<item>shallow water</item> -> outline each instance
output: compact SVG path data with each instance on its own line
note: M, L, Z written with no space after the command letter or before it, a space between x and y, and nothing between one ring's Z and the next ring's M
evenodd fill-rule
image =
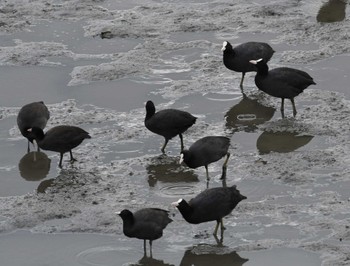
M211 265L214 263L221 265L247 265L251 266L260 265L306 265L310 266L315 265L320 265L320 259L317 254L294 248L278 248L249 252L245 251L237 252L225 246L210 245L204 244L182 248L175 246L168 245L160 240L154 243L154 247L159 249L162 244L165 249L163 252L154 252L153 257L145 256L136 250L142 245L142 241L126 241L113 236L93 234L32 234L25 231L20 231L13 233L0 236L0 253L2 261L5 265L45 265L49 262L53 266L65 264L73 266L90 265L100 266L119 265L142 265L147 266L164 265L179 265L183 266L190 265Z
M0 257L9 265L58 265L62 262L71 265L201 265L206 261L220 261L221 265L289 265L346 265L349 247L349 141L350 123L349 60L350 54L348 37L350 26L348 15L339 23L317 23L317 12L327 1L312 1L305 3L273 0L268 3L216 1L186 1L186 6L177 1L124 1L64 1L46 5L42 2L17 5L15 22L13 6L1 1L4 25L0 29L0 74L2 95L0 99L0 239ZM211 235L215 223L188 225L169 204L181 197L189 199L207 187L222 186L220 161L209 166L210 180L206 181L204 168L190 169L178 164L180 143L178 137L171 140L166 148L167 156L160 154L163 139L146 130L143 123L145 113L144 103L151 98L158 108L176 108L188 111L198 117L197 123L184 134L185 147L204 135L225 135L231 138L231 156L228 168L227 185L235 184L247 198L224 220L226 229L222 248ZM223 66L220 48L224 39L236 44L251 40L270 42L276 52L269 67L287 66L306 70L317 82L296 99L298 114L294 120L290 103L286 102L286 119L281 120L280 100L264 95L255 88L253 72L246 75L243 96L239 87L240 73L233 73ZM52 152L26 154L27 142L16 127L16 116L20 107L29 102L42 100L48 105L51 115L47 128L60 124L73 124L85 128L93 136L72 152L79 161L72 165L65 160L62 170L57 167L59 156ZM113 213L126 207L135 210L150 205L170 210L174 220L164 232L164 237L154 242L153 259L143 258L142 241L125 237L122 233L120 219ZM100 38L101 32L110 32L113 38Z

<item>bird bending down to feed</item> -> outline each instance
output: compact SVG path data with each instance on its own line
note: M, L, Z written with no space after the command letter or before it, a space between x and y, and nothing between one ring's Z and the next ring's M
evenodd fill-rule
M190 127L195 123L197 118L185 111L174 109L166 109L156 112L154 104L151 100L146 103L146 116L144 121L146 128L152 132L162 136L165 138L165 142L161 149L162 153L165 153L165 148L169 140L178 135L179 135L181 143L181 151L184 149L183 138L182 134Z
M129 210L125 209L116 213L123 219L123 232L125 236L132 238L136 238L144 240L144 252L146 255L146 240L149 240L150 248L150 254L152 257L152 241L158 239L163 236L163 231L169 223L173 222L169 217L169 213L168 211L156 208L145 208L137 211L133 213Z
M256 85L259 89L272 96L277 97L282 99L281 106L281 110L282 118L284 118L284 99L290 99L293 109L293 116L295 117L297 113L295 105L294 98L304 91L308 86L316 84L311 76L307 73L303 71L297 69L286 67L281 67L269 70L268 66L264 59L261 58L257 60L250 60L250 63L256 65L257 69L257 73L255 77L255 81Z
M237 72L242 72L242 76L240 84L242 90L245 73L248 72L256 72L257 68L248 62L253 58L263 58L267 63L275 52L269 44L261 42L249 42L243 43L233 48L231 44L227 41L224 40L222 49L223 53L223 62L226 67L231 70Z
M30 143L33 143L34 139L32 135L27 129L29 128L36 127L44 129L50 117L50 113L43 101L38 102L34 102L24 105L20 110L17 116L17 124L20 131L22 135L28 139L28 145L27 152L30 152ZM40 150L38 146L38 151Z
M189 223L193 224L197 224L205 222L213 221L217 222L215 229L213 233L216 237L219 225L221 225L221 239L223 236L223 231L225 228L223 224L223 218L232 212L232 210L236 207L238 203L246 198L245 196L241 195L239 190L237 190L236 185L229 187L218 187L207 189L202 192L188 202L184 199L180 199L176 202L173 202L172 205L176 207L180 212L185 220Z
M76 160L73 158L72 149L81 144L84 139L90 139L91 137L88 132L78 127L74 126L61 125L52 128L45 133L43 131L41 128L35 127L27 129L32 134L34 139L37 143L40 148L44 150L48 150L58 152L60 153L59 167L62 167L63 154L69 151L70 153L70 161L73 162Z
M226 176L227 165L230 154L228 151L230 144L230 139L226 137L222 136L208 136L200 139L193 143L188 150L182 150L180 157L180 165L183 161L186 165L191 168L196 168L201 166L205 166L207 179L209 179L208 166L210 163L215 162L226 156L226 158L222 167L222 174L221 178L224 179Z

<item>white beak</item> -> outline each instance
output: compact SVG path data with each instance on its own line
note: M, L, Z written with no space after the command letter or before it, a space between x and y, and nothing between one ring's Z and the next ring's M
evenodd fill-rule
M261 58L257 60L250 60L249 62L256 65L256 64L264 59Z
M221 51L225 51L226 49L227 42L225 40L223 43L223 48L222 46Z
M179 201L173 202L171 204L172 206L177 207L179 204L183 199L182 198L178 200Z
M184 160L184 155L185 154L181 153L179 163L180 165Z

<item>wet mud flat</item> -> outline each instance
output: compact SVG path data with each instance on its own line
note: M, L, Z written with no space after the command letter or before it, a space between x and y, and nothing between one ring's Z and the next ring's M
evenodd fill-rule
M71 265L203 265L204 261L220 261L222 265L262 265L277 265L291 261L299 265L349 265L350 152L349 56L349 4L345 1L308 1L270 1L266 3L251 1L189 1L98 1L27 2L18 0L10 3L1 0L0 77L2 81L0 105L0 220L1 256L10 266L15 256L22 264L21 249L25 251L27 265L49 264L58 266L62 260ZM144 102L151 98L158 108L179 108L190 112L198 117L197 123L184 134L185 146L206 135L225 135L231 138L232 145L226 184L235 184L247 198L224 221L226 229L222 244L218 244L211 234L215 223L188 225L169 204L181 197L189 199L208 187L221 186L221 162L210 166L211 179L207 185L204 169L191 170L179 164L179 138L169 141L166 157L159 154L163 139L147 131L143 124L145 114ZM234 44L254 40L270 42L276 52L270 63L271 67L288 66L306 70L318 83L296 98L298 116L292 119L291 106L286 105L286 119L282 120L279 110L280 101L265 95L255 88L253 74L246 76L243 97L239 87L240 74L229 71L223 66L220 48L225 39ZM93 138L74 150L78 162L72 165L65 161L62 171L57 166L59 156L51 151L38 154L38 165L31 164L34 155L25 153L26 143L16 127L16 115L22 105L34 100L44 100L52 115L47 128L62 124L75 124L89 131ZM143 257L142 241L125 237L122 233L121 221L114 212L126 208L135 209L154 206L170 210L174 221L166 229L162 238L154 242L153 259ZM338 21L322 22L322 16L327 8L337 9Z

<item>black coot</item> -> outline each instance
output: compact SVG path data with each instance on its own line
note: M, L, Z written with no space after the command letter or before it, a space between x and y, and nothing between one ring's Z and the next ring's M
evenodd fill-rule
M223 54L223 62L226 67L231 70L238 72L242 72L242 76L240 84L240 87L242 87L244 78L246 72L256 72L257 68L248 62L253 58L263 58L267 63L275 52L269 44L261 42L247 42L239 45L233 48L229 42L225 41L222 48Z
M285 67L281 67L273 69L269 71L266 61L261 58L257 60L250 60L250 63L256 65L257 69L257 73L255 77L255 81L256 85L259 89L272 96L277 97L282 99L281 106L281 114L284 119L284 98L290 99L293 107L293 116L295 117L297 112L294 101L294 97L298 96L305 89L312 84L316 84L311 76L307 73L303 71L297 69Z
M220 136L208 136L200 139L193 143L188 150L183 150L181 153L180 163L185 162L188 167L193 168L204 166L206 170L207 179L209 179L208 166L210 163L215 162L226 156L226 159L223 165L222 170L222 178L226 177L227 164L230 154L228 151L230 144L230 139L226 137Z
M181 151L184 149L183 138L182 134L190 127L195 123L197 118L193 116L189 113L181 110L173 109L167 109L156 112L154 104L151 100L146 103L146 111L145 124L146 128L155 133L164 137L165 138L165 142L161 150L165 154L165 148L169 140L178 135L179 135L181 142Z
M72 149L76 147L81 144L84 139L90 139L91 137L88 132L78 127L74 126L61 125L54 127L48 130L45 135L41 128L35 127L27 129L28 131L32 133L33 137L37 143L39 147L45 150L55 151L60 153L60 158L59 167L62 167L63 154L69 151L70 153L70 158L71 162L75 161L72 154Z
M246 198L245 196L241 195L239 189L238 191L235 185L231 187L221 187L211 188L204 191L199 194L188 202L184 199L180 199L176 202L172 203L172 205L176 206L182 215L185 220L189 223L193 224L197 224L210 221L216 221L217 223L213 234L216 236L219 225L221 223L221 238L223 235L223 230L225 229L223 223L223 218L232 212L232 210L236 207L238 203Z
M33 143L33 137L31 133L26 130L29 128L36 127L44 129L50 116L50 112L42 100L39 102L34 102L23 106L20 110L17 117L17 124L20 131L22 135L28 139L28 146L27 151L30 152L30 142ZM39 146L38 149L39 151Z
M146 254L146 240L149 240L150 248L150 253L152 256L152 241L160 238L163 234L163 229L165 229L168 224L172 222L172 219L169 218L169 213L168 211L156 208L146 208L138 210L134 213L126 209L117 214L122 218L123 222L123 232L125 236L132 238L144 239L144 251Z

